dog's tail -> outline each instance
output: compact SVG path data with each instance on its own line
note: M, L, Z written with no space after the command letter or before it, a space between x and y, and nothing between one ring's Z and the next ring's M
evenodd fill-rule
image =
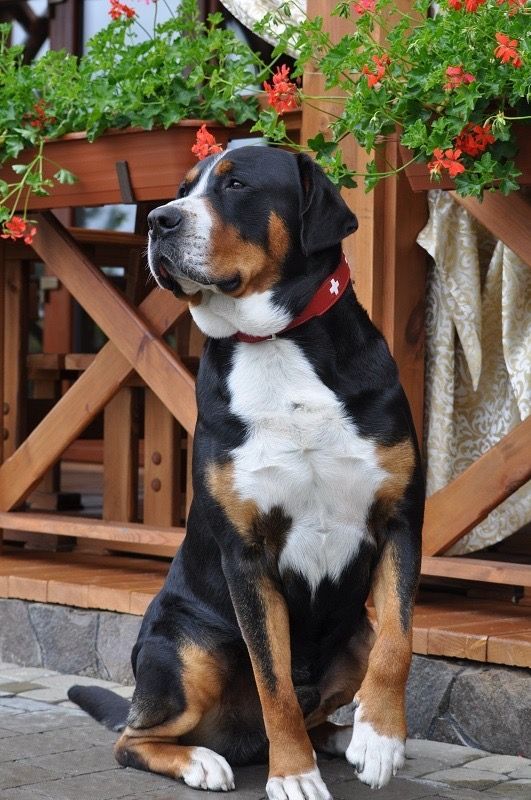
M118 732L126 727L127 719L131 705L130 701L107 689L95 686L86 686L74 685L68 691L68 698L86 712L93 718L110 730Z

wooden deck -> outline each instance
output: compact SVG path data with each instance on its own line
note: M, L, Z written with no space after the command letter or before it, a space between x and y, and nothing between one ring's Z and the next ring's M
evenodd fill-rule
M70 605L82 608L102 609L141 615L162 584L169 564L160 560L88 553L51 553L5 548L0 564L0 597ZM477 599L456 594L422 591L415 610L413 647L414 653L467 659L487 663L531 668L531 607L515 605L508 600Z

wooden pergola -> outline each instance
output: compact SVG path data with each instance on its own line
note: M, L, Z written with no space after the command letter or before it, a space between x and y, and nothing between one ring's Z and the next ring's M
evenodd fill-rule
M52 145L61 151L56 160L81 176L78 185L61 187L52 197L34 200L40 230L32 248L0 240L0 307L6 311L0 330L0 405L3 435L0 439L0 529L55 537L69 544L70 552L43 552L7 545L0 560L0 596L141 613L163 580L168 564L159 559L173 554L185 536L184 518L191 499L191 446L196 416L194 376L202 338L192 326L186 304L157 289L143 291L142 264L143 235L72 229L70 213L51 214L51 207L65 209L125 201L145 204L170 199L188 166L195 124L166 132L123 132L102 138L90 146L77 134ZM366 195L361 187L344 193L360 222L359 232L345 243L358 297L387 339L397 362L420 437L422 432L424 369L424 308L426 256L415 240L427 218L426 193L413 193L403 174ZM531 566L482 558L444 558L444 552L531 477L531 422L529 418L427 502L424 544L423 575L429 578L513 587L531 589ZM528 607L486 597L472 602L463 595L423 594L415 613L415 652L531 666L531 621ZM28 265L37 259L63 288L45 315L65 312L68 322L70 297L75 299L109 340L96 354L73 352L44 344L43 353L27 354ZM36 510L25 504L37 487L47 497L57 497L57 465L65 451L102 412L103 416L103 505L101 517ZM482 202L457 198L481 223L531 264L530 205L515 193L509 197L491 195ZM328 127L328 119L310 107L289 122L303 140ZM328 19L333 37L341 35L344 21L330 15L332 0L310 0L309 11ZM29 383L35 400L45 401L51 409L28 431L25 426ZM116 288L101 269L112 264L127 266L126 294ZM350 163L362 168L365 156L352 142L344 146ZM322 76L308 72L303 80L312 93L322 94ZM139 512L139 440L143 445L143 505ZM392 139L385 148L388 163L399 163L398 142ZM245 135L245 129L220 129L217 139ZM138 395L142 395L143 431L137 430ZM140 136L149 136L151 158L147 164Z

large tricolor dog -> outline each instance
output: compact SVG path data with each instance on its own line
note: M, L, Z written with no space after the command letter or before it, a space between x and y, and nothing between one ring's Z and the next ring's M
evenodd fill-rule
M419 570L424 487L410 412L386 343L356 299L340 244L358 225L334 186L309 157L263 147L246 147L208 158L188 174L175 199L150 213L149 265L160 286L188 299L194 320L207 337L197 383L198 419L194 442L193 499L185 541L174 560L164 587L148 608L132 656L136 685L132 704L104 690L75 687L69 696L96 718L122 733L115 747L116 759L125 765L183 779L190 786L221 791L235 788L231 766L269 759L268 797L273 800L324 800L330 796L317 767L315 752L344 754L364 783L382 788L403 763L405 734L404 692L411 656L411 617ZM337 727L327 717L355 699L353 726ZM376 632L368 621L365 604L370 592L378 615Z

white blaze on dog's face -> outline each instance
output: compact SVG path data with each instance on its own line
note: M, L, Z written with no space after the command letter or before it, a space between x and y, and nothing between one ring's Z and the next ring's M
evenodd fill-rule
M297 279L304 281L308 270L307 258L313 251L336 245L356 227L355 218L348 209L335 188L308 157L298 157L280 150L253 146L241 148L206 159L187 174L176 199L152 211L148 217L150 228L148 254L150 268L159 285L181 296L187 294L195 321L206 334L215 338L231 336L237 331L257 336L273 334L283 329L299 310L292 292L284 293L283 288Z

